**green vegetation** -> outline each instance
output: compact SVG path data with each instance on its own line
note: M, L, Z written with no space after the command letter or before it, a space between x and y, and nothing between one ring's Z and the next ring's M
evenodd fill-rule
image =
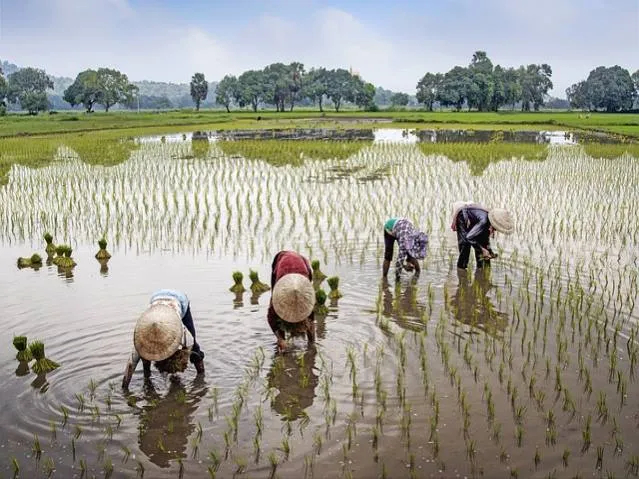
M488 112L458 112L444 111L428 112L419 110L368 112L348 110L338 113L321 113L316 111L300 110L292 112L259 111L259 118L253 113L244 111L228 113L215 110L203 110L199 112L180 111L148 112L135 113L118 111L109 113L99 112L91 114L72 112L61 112L55 115L32 116L12 114L0 118L0 138L28 135L45 135L103 130L118 130L119 136L134 136L203 130L268 129L281 128L415 128L419 129L464 128L506 130L578 130L610 133L639 138L639 114L619 114L568 112L516 112L510 111Z
M422 142L418 144L421 151L426 155L443 155L455 162L462 161L467 163L472 175L476 176L480 176L488 166L491 163L501 160L519 159L539 161L544 161L548 155L548 146L539 144L529 143L504 143L500 142L478 143L428 143Z
M217 144L225 154L231 156L241 156L247 159L262 160L275 166L286 165L301 165L305 159L344 159L353 155L370 142L358 141L330 141L330 142L299 140L284 141L278 140L240 140L236 141L221 141Z

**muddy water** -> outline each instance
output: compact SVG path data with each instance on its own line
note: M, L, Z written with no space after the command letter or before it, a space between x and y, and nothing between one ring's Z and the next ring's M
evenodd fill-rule
M0 473L12 477L15 458L23 478L46 474L53 466L57 477L91 476L140 477L228 477L238 473L250 477L408 477L505 476L515 469L520 476L625 473L636 452L639 405L630 352L636 347L637 251L639 224L629 210L638 199L639 161L628 156L612 161L588 158L575 148L553 148L545 162L504 161L490 165L480 177L470 175L467 165L438 156L425 157L414 145L396 145L387 137L342 162L308 160L300 167L273 167L263 162L226 157L212 142L205 159L193 159L189 140L144 143L128 162L109 168L85 166L79 159L66 158L38 171L14 166L9 183L0 190L0 252L4 346L0 351ZM301 338L293 340L288 354L276 356L274 338L265 320L270 295L230 294L231 272L255 270L267 282L272 255L288 247L320 260L323 273L339 276L343 297L330 303L328 316L318 318L317 348L309 350ZM180 288L189 295L199 340L205 352L206 376L196 377L192 368L178 377L165 377L155 371L147 384L137 370L128 393L118 386L132 343L133 324L155 288ZM456 242L448 228L451 203L461 198L510 207L519 223L511 237L497 236L493 243L500 256L489 275L456 271ZM430 234L429 254L417 281L406 274L399 283L381 281L383 243L380 226L389 215L406 215ZM17 270L15 258L44 250L43 232L72 245L77 266L69 273L54 266ZM42 378L17 363L11 339L19 333L45 342L47 356L63 365ZM96 241L104 232L113 256L106 266L95 260Z

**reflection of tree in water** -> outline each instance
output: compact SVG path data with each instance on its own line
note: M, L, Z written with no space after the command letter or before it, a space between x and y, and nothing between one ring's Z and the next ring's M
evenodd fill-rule
M470 283L469 274L466 270L458 269L458 288L451 301L451 308L457 321L485 331L490 334L503 333L508 323L506 314L495 309L495 308L487 294L495 286L491 281L490 267L476 270L474 280Z
M154 388L150 380L145 380L144 394L148 404L139 410L140 419L139 430L139 446L141 451L146 454L150 461L160 467L165 468L170 466L170 461L186 457L186 450L189 436L195 429L195 425L192 421L192 416L197 409L199 403L207 391L203 377L197 376L188 392L177 376L171 376L168 393L162 399Z
M390 317L400 326L415 331L419 331L423 329L422 322L428 317L427 306L417 299L417 280L413 277L403 290L401 282L395 282L394 291L391 290L388 280L384 278L382 283L383 297L383 316Z
M316 350L312 345L302 355L292 351L275 355L271 368L267 375L268 387L278 389L279 393L271 400L271 406L276 412L290 420L294 420L302 416L305 409L312 405L315 395L315 389L318 383L318 377L314 370L315 366Z

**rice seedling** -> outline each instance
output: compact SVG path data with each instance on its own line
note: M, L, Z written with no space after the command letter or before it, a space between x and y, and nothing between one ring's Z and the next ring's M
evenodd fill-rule
M329 285L330 289L328 296L332 299L338 299L342 297L343 296L341 292L339 290L339 277L335 276L327 278L327 281Z
M35 359L35 363L32 367L32 370L37 374L49 372L59 367L59 364L45 357L44 348L44 344L40 341L34 341L29 344L29 349L33 358Z
M104 237L99 240L98 241L98 245L99 249L95 256L96 260L108 260L111 258L111 254L107 251L107 242L105 238Z
M47 478L51 477L55 471L55 464L52 458L51 457L47 457L43 463L42 468L43 472Z
M327 306L325 305L327 297L326 293L322 288L317 289L315 294L316 300L314 308L315 315L323 316L327 315L329 311Z
M232 275L234 283L232 287L231 286L230 291L237 294L244 293L246 290L244 286L243 285L243 273L239 271L235 271Z
M42 266L42 258L39 254L35 253L28 257L19 257L17 260L17 267L20 269L30 267L36 269Z
M42 452L42 450L38 435L34 434L33 442L32 447L32 451L37 462L38 460L39 462Z
M18 477L20 472L20 466L18 461L16 457L12 457L11 460L11 466L13 474L14 479Z
M17 349L16 360L21 361L30 362L32 359L32 355L30 350L27 346L27 336L14 336L13 341L13 346Z

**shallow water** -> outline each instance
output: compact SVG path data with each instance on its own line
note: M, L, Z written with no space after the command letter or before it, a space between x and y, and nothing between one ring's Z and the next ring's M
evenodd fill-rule
M424 156L414 144L399 145L385 137L346 160L306 160L302 166L275 167L261 161L229 158L212 142L203 158L194 158L189 140L144 142L128 161L113 167L88 166L72 156L36 170L14 165L8 184L0 189L0 259L6 346L0 349L0 431L0 474L12 476L12 458L19 462L21 477L46 474L52 459L57 477L81 477L83 460L90 475L134 478L144 466L145 477L210 477L209 466L220 478L243 472L248 477L343 476L431 477L465 475L504 476L514 469L520 475L625 473L638 448L639 397L629 358L637 346L637 272L639 225L631 207L638 202L639 160L628 156L613 160L592 159L575 148L552 148L546 161L530 162L511 158L490 164L481 176L471 176L467 165L438 155ZM331 303L327 317L318 319L317 350L308 350L302 338L294 339L290 353L279 357L265 318L270 295L230 294L232 270L243 271L247 287L249 267L266 283L273 254L286 247L320 260L323 273L339 276L343 297ZM205 352L206 376L197 379L191 367L176 380L153 371L152 384L144 384L140 366L126 394L118 385L131 347L133 325L155 288L179 288L189 295L198 338ZM461 199L510 208L518 221L515 234L493 239L498 256L488 277L475 272L460 277L456 269L456 241L449 229L451 203ZM380 224L390 215L408 216L430 235L429 254L416 281L405 274L399 285L381 282L383 243ZM38 270L15 268L16 257L44 251L43 232L72 245L77 266L70 273L45 265ZM18 334L45 341L47 356L63 365L43 378L18 367L11 339ZM113 256L105 267L93 257L103 233ZM591 444L585 448L582 434L591 416ZM41 458L34 450L34 434L42 446ZM546 417L552 409L556 426L549 428ZM601 468L597 460L597 447L604 447ZM565 449L571 452L566 468L561 460ZM516 435L519 420L523 433L521 444ZM489 395L494 408L494 419L488 411ZM532 460L537 446L541 461Z

